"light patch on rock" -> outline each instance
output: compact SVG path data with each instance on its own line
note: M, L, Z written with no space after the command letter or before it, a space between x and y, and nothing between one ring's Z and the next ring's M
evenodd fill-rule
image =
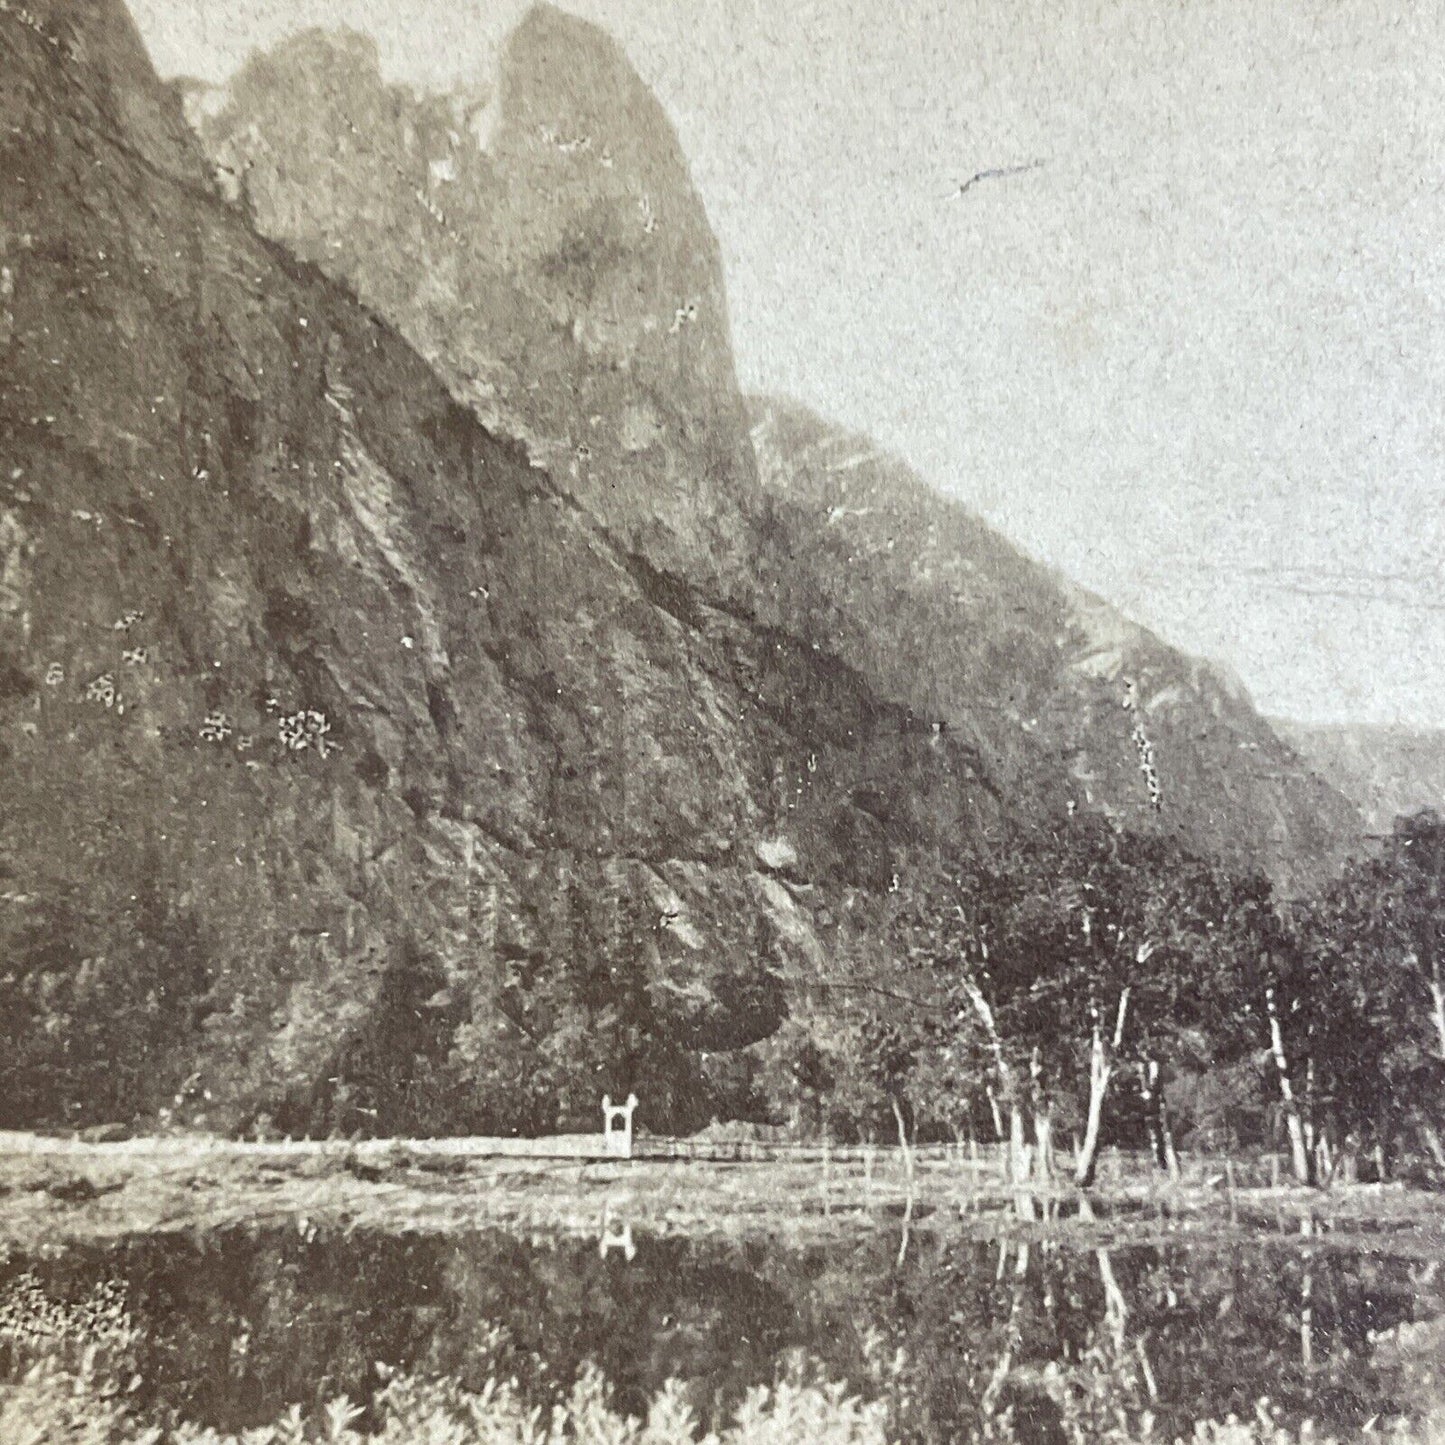
M188 88L183 98L183 110L186 119L193 129L199 129L202 123L213 120L222 115L230 104L231 96L229 87L224 85L212 86L199 86Z
M327 1040L339 1037L363 1024L373 1006L374 985L364 973L349 978L338 967L328 938L294 938L292 946L294 953L310 953L327 961L325 970L314 968L322 981L306 977L292 988L280 1012L286 1021L270 1043L269 1062L277 1077L286 1081L306 1079L318 1049L325 1049Z
M1117 677L1123 669L1123 655L1117 650L1110 649L1092 653L1077 660L1072 665L1072 669L1077 673L1102 679L1112 679Z
M704 946L704 941L700 933L685 916L664 917L662 927L692 951L701 951Z
M1055 577L1055 582L1069 606L1069 612L1074 623L1087 639L1087 646L1094 652L1111 651L1126 655L1146 643L1147 636L1142 629L1099 597L1065 578Z
M15 291L15 280L13 270L7 266L0 266L0 346L8 345L14 334L14 319L13 302Z
M681 917L685 911L684 900L656 869L649 869L647 875L647 887L649 902L662 917Z
M765 874L756 873L751 875L751 880L767 914L784 942L797 948L814 966L823 967L826 963L824 949L813 928L810 918L797 904L789 890L778 880Z
M417 548L408 534L395 499L391 476L374 460L349 427L343 432L340 474L351 511L361 529L411 595L426 656L438 668L449 668L449 658L442 642L442 633L434 596L412 557Z
M475 143L478 152L486 153L501 123L502 117L501 92L500 87L494 87L483 103L473 108L466 117L465 128Z
M31 562L34 552L34 543L17 514L11 510L0 511L0 625L8 632L16 632L21 643L29 643L31 629L29 602L31 591Z
M246 628L252 616L259 612L259 599L248 582L229 575L218 574L211 581L208 591L209 611L217 626L223 631L234 632Z
M797 863L798 856L793 846L783 837L761 840L754 844L754 853L763 866L773 871L781 871Z
M651 404L642 402L625 407L619 427L619 443L624 453L633 454L645 451L663 440L666 435Z

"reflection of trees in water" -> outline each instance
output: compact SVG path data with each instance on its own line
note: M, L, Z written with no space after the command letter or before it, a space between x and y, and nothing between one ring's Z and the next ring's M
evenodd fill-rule
M1343 1429L1405 1406L1390 1397L1391 1380L1371 1366L1368 1335L1443 1304L1420 1295L1405 1262L1322 1249L1177 1247L1083 1250L1036 1239L1030 1246L921 1243L906 1274L888 1280L866 1305L874 1320L891 1323L890 1339L907 1361L898 1389L909 1405L898 1425L904 1438L923 1442L967 1438L982 1426L986 1415L1012 1410L1016 1432L1027 1440L1102 1439L1104 1431L1152 1414L1164 1439L1202 1418L1252 1414L1257 1400L1268 1395L1286 1420L1313 1418Z
M3 1266L0 1284L29 1270L52 1294L82 1298L99 1277L121 1280L140 1335L135 1357L149 1403L177 1407L190 1418L240 1429L273 1418L292 1401L309 1406L342 1393L363 1399L377 1386L376 1362L452 1377L473 1389L494 1374L512 1377L540 1404L567 1388L584 1362L595 1360L613 1386L618 1407L638 1414L669 1377L689 1382L689 1399L707 1427L723 1422L750 1386L816 1366L893 1406L892 1438L926 1443L966 1439L1006 1414L1022 1440L1093 1439L1151 1413L1165 1439L1201 1418L1248 1413L1267 1394L1288 1420L1312 1417L1341 1429L1394 1409L1391 1375L1371 1365L1369 1333L1442 1310L1440 1281L1387 1256L1337 1251L1322 1225L1271 1246L1066 1247L1023 1216L1013 1240L943 1240L915 1220L901 1257L897 1235L807 1249L639 1238L635 1260L582 1240L533 1244L493 1232L452 1240L418 1237L307 1238L293 1230L152 1241Z

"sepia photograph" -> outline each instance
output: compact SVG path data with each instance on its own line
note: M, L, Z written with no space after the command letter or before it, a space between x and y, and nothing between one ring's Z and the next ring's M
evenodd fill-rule
M1445 1445L1445 9L1362 0L0 0L0 1445Z

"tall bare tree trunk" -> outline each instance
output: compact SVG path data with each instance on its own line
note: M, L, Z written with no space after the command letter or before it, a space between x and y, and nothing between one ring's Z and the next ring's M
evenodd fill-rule
M1042 1183L1048 1184L1053 1177L1054 1159L1052 1128L1053 1122L1051 1113L1046 1108L1035 1114L1033 1122L1036 1174Z
M895 1119L906 1172L906 1202L899 1250L896 1267L901 1269L905 1261L909 1243L914 1205L914 1165L912 1149L908 1139L904 1114L899 1100L896 1095L890 1095L890 1102Z
M1301 1365L1307 1370L1312 1368L1314 1363L1313 1252L1307 1245L1302 1252L1302 1268L1299 1329ZM1314 1231L1312 1216L1300 1220L1300 1235L1306 1238L1312 1237Z
M1157 1166L1168 1173L1171 1180L1178 1180L1180 1171L1164 1095L1160 1066L1157 1060L1149 1059L1138 1064L1139 1087L1149 1129L1151 1145Z
M1043 1068L1040 1048L1036 1046L1032 1052L1030 1064L1030 1087L1033 1121L1033 1131L1035 1150L1034 1161L1036 1175L1045 1185L1052 1179L1053 1170L1052 1116L1050 1108L1044 1096L1042 1081Z
M913 1155L907 1134L904 1114L897 1095L890 1094L889 1101L895 1118L899 1142L907 1178L911 1189L914 1174Z
M1178 1182L1181 1177L1181 1169L1171 1122L1167 1106L1161 1093L1159 1103L1160 1127L1163 1139L1166 1172L1171 1181Z
M1010 1109L1009 1130L1009 1181L1017 1185L1029 1182L1032 1172L1032 1152L1025 1139L1023 1109L1015 1103Z
M1075 1179L1080 1188L1091 1188L1096 1177L1097 1157L1105 1101L1113 1070L1113 1059L1122 1041L1131 989L1125 987L1120 996L1111 1046L1104 1036L1101 1019L1095 1009L1090 1055L1089 1096L1084 1138L1076 1160Z
M1030 1153L1024 1141L1023 1115L1018 1084L1013 1071L1005 1055L992 1008L977 983L970 978L964 985L964 989L985 1030L993 1057L1001 1093L1009 1111L1009 1152L1008 1165L1010 1182L1018 1184L1027 1182L1030 1174ZM998 1106L990 1092L997 1120Z
M1158 1088L1158 1064L1152 1060L1147 1061L1140 1060L1136 1067L1141 1102L1149 1131L1151 1149L1157 1166L1162 1170L1167 1167L1166 1155L1159 1111Z
M1300 1110L1306 1147L1312 1160L1317 1160L1319 1153L1319 1142L1315 1119L1315 1061L1312 1055L1307 1054L1305 1060L1305 1072L1303 1096Z
M1437 1168L1445 1170L1445 1146L1435 1125L1421 1111L1415 1110L1415 1121L1421 1137Z
M1333 1130L1328 1126L1315 1132L1313 1143L1313 1153L1316 1181L1322 1186L1327 1188L1333 1181L1336 1168L1336 1155L1332 1136Z
M1432 998L1432 1016L1437 1036L1437 1048L1441 1059L1445 1061L1445 983L1438 958L1432 958L1429 986Z
M1294 1175L1297 1182L1305 1184L1313 1183L1312 1163L1298 1102L1290 1078L1288 1057L1285 1052L1275 989L1271 985L1265 992L1267 1017L1269 1025L1271 1054L1274 1062L1284 1109Z
M1087 1188L1094 1184L1097 1166L1097 1153L1102 1121L1104 1098L1111 1077L1102 1035L1096 1024L1091 1045L1088 1106L1084 1137L1076 1162L1075 1181L1080 1187Z
M996 1139L1001 1143L1005 1141L1007 1136L997 1095L990 1085L985 1089L992 1116Z

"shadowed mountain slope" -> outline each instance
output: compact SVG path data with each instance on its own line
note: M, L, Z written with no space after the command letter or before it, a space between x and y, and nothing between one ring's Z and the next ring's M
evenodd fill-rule
M1102 809L1128 828L1174 831L1192 851L1267 866L1286 890L1304 885L1336 861L1341 844L1358 833L1358 820L1348 803L1271 730L1242 689L1214 666L1172 648L1098 598L1026 556L963 507L937 494L895 457L791 404L758 398L753 404L753 434L771 524L761 567L769 589L800 635L827 637L832 648L887 696L900 700L976 748L1007 795L1050 773L1079 806Z
M641 556L456 400L411 347L344 288L256 234L217 194L117 0L56 4L0 12L0 580L0 938L5 1122L86 1121L171 1109L230 1128L268 1116L287 1129L503 1129L592 1120L598 1094L639 1086L656 1122L680 1124L728 1106L718 1058L776 1027L788 971L813 967L850 899L886 888L895 851L935 837L977 836L1001 816L968 751L927 738L847 664L702 595Z

